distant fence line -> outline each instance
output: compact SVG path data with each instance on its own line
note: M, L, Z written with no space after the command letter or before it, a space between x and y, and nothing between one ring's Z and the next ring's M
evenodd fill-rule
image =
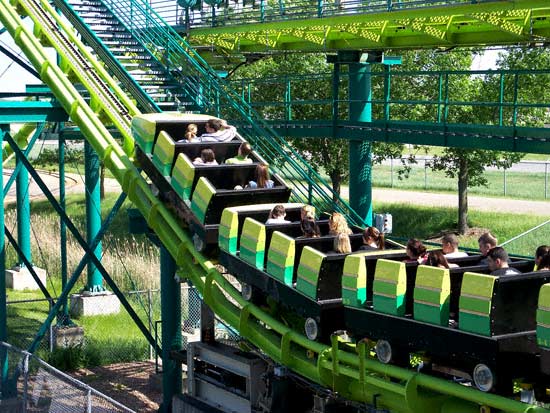
M550 166L550 161L521 161L513 165L509 168L503 168L499 169L494 167L486 168L486 172L502 173L502 196L514 195L509 191L508 178L509 172L523 173L527 174L532 173L544 175L544 199L550 198L550 184L549 180ZM403 163L407 164L412 168L423 169L424 189L427 190L431 188L429 181L429 177L430 163L433 158L429 157L417 157L414 163L409 162L409 158L404 157L400 158L392 158L382 162L381 166L389 166L390 170L389 186L393 188L397 181L405 181L399 179L396 175ZM380 165L375 165L374 168L378 167Z

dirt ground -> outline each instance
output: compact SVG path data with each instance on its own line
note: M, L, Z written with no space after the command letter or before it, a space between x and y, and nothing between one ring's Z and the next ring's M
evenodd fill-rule
M71 374L74 377L136 412L143 413L156 413L162 400L162 376L155 374L155 363L152 361L145 362L125 363L120 363L107 366L85 369L81 369Z

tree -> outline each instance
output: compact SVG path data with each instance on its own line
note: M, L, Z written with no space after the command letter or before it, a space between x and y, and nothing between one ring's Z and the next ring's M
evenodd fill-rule
M483 174L486 167L509 168L514 163L519 162L525 154L498 151L476 150L471 150L456 148L445 148L442 154L434 157L431 165L434 170L443 170L448 177L457 178L459 199L458 206L458 232L464 234L468 229L468 186L487 186L487 181ZM548 82L542 81L543 75L526 72L517 77L515 73L506 74L501 80L501 74L491 74L485 75L482 80L473 76L470 80L470 95L479 102L497 102L502 99L498 95L500 88L499 82L504 81L504 92L502 100L506 102L513 101L516 92L515 85L519 85L517 98L518 102L530 103L535 102L547 102L550 96L546 86ZM463 117L456 118L457 123L497 124L527 126L543 126L549 119L546 107L509 107L501 112L498 104L491 107L480 108L467 114L469 121ZM520 48L501 53L497 62L499 69L511 70L516 69L530 70L537 67L548 67L550 60L550 53L542 48L536 49Z
M300 101L304 102L313 101L320 102L326 100L326 104L314 104L294 105L291 114L293 119L308 120L327 120L332 118L332 97L331 78L332 66L326 63L326 54L289 54L269 57L243 68L236 72L236 78L241 79L260 79L246 94L250 93L253 102L280 102L285 93L290 93L293 101ZM348 140L342 139L324 138L320 139L313 136L309 138L288 139L291 144L310 164L317 171L323 170L327 174L331 181L333 191L339 195L342 183L349 177L349 161ZM374 143L373 148L373 162L379 162L391 156L397 157L401 156L404 146L400 144L390 143ZM287 115L285 106L281 104L264 106L257 108L266 119L284 119ZM315 77L307 76L300 82L293 81L289 92L283 78L287 75L293 78L300 75L313 75L320 75ZM340 88L339 100L345 100L348 92L347 85L343 84ZM344 119L347 115L347 107L342 106L339 116Z

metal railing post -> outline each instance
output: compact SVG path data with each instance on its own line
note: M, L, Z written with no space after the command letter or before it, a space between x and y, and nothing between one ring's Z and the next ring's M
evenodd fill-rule
M23 413L27 412L28 390L29 363L29 359L30 355L29 354L25 354L23 365L23 375L24 379L23 392Z

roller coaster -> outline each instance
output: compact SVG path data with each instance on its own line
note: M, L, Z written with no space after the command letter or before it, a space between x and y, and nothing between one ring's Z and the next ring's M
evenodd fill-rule
M125 194L137 206L174 261L179 279L193 282L211 309L272 360L334 395L357 404L357 409L388 409L392 411L471 412L490 409L508 412L547 411L543 408L509 398L514 380L531 387L540 401L546 401L548 385L548 272L533 272L533 262L521 260L511 263L525 274L519 278L491 277L475 255L456 263L461 266L450 271L403 263L403 250L329 256L332 240L328 235L312 241L299 240L295 223L273 226L263 224L274 203L284 203L292 219L303 203L312 203L318 212L341 211L353 225L363 225L363 218L341 200L337 204L316 173L234 93L189 46L169 30L159 31L159 17L142 4L122 1L107 7L110 11L132 6L132 14L118 15L128 28L143 18L149 30L131 29L143 44L152 43L149 55L157 62L167 62L167 76L176 82L187 109L218 116L222 110L227 121L247 124L239 129L242 136L230 142L212 144L178 143L189 122L202 126L210 116L167 113L142 114L135 102L146 112L160 112L159 106L143 93L131 94L140 88L118 64L107 65L108 69L92 55L86 41L106 63L116 60L107 50L96 45L93 31L86 30L78 37L73 29L87 26L68 3L30 0L0 1L0 20L94 150L120 183ZM192 161L205 146L214 147L220 161L233 155L245 139L255 148L252 165L196 166ZM273 169L273 189L233 189L252 180L256 163L268 163ZM236 289L214 263L219 262L242 283L242 290ZM68 283L51 313L50 323L72 286ZM60 65L47 56L43 44L54 47L60 57ZM73 84L73 78L86 87L91 98L85 99ZM419 369L410 369L410 354L419 354ZM26 15L35 22L32 32L19 16ZM163 288L175 288L177 283L171 276L163 282ZM295 322L285 323L282 312L298 315ZM122 137L117 140L106 127L113 124ZM15 152L22 152L10 136L4 136ZM163 342L163 354L169 362L168 341ZM148 177L150 183L133 163L134 157ZM152 41L160 36L166 43ZM274 301L275 309L265 310ZM92 247L84 247L93 256ZM352 236L354 244L361 238Z

